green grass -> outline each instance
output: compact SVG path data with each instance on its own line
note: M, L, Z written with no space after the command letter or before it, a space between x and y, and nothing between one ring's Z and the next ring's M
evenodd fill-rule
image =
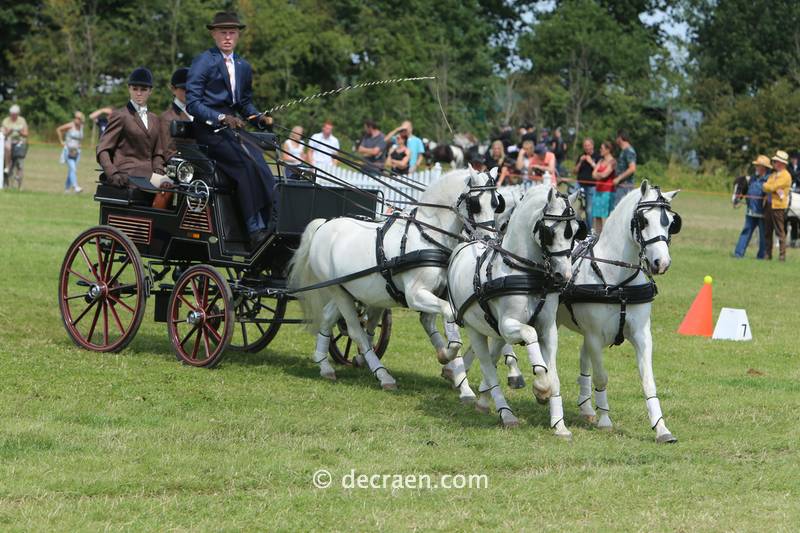
M575 405L578 337L562 329L559 360L568 425L575 435L571 443L555 440L548 428L548 410L536 404L529 388L506 395L523 423L516 431L501 430L497 418L465 407L438 376L439 366L414 314L398 310L386 364L398 380L399 392L383 393L370 375L355 369L338 369L338 383L323 382L310 359L314 339L296 326L286 326L268 348L256 355L229 354L218 369L211 371L180 366L172 354L164 325L152 322L153 300L137 337L127 350L111 356L73 348L62 327L56 301L58 269L69 242L81 231L97 222L97 207L90 196L1 191L0 274L0 529L7 530L424 530L687 530L792 530L800 522L798 444L800 436L793 413L800 395L795 314L799 253L792 249L786 264L730 259L743 212L730 210L723 196L681 194L674 205L684 218L684 232L673 241L673 269L659 281L660 294L654 308L655 371L666 422L680 443L658 447L648 423L633 352L629 344L606 351L614 433L602 433L579 422ZM754 335L752 343L733 343L681 337L674 332L707 273L714 276L715 314L722 306L747 308ZM489 488L467 490L314 489L310 476L319 468L329 469L337 480L354 468L358 474L486 474ZM42 191L59 191L65 169L45 151L32 149L25 186ZM80 184L90 185L92 166L86 157Z

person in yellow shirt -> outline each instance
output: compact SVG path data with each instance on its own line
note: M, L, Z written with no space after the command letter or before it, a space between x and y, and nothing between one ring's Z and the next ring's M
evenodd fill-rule
M789 204L791 181L791 176L788 170L788 154L784 151L778 150L772 160L774 171L763 185L763 190L766 194L765 201L766 202L764 215L765 221L766 245L766 258L772 260L773 238L773 232L777 233L779 248L779 261L785 261L786 244L785 239L785 211Z

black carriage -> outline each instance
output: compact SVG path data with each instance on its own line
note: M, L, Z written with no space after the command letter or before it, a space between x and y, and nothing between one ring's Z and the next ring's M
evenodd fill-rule
M293 296L286 290L287 266L308 222L313 219L363 215L376 212L379 194L359 194L356 189L318 186L313 173L302 180L284 180L278 168L275 193L276 203L267 240L252 248L236 199L235 182L218 171L202 146L186 142L178 144L178 153L167 163L167 175L173 185L171 201L164 207L153 207L156 194L163 194L145 179L131 178L132 187L123 189L105 183L101 175L94 198L100 203L99 225L86 230L73 241L62 264L59 281L59 303L64 325L70 338L80 347L97 352L119 352L131 342L143 319L148 298L155 297L155 321L166 323L168 336L178 359L191 366L212 367L219 363L226 349L255 353L268 345L283 324L301 323L301 318L287 318L287 305ZM338 363L351 364L353 347L342 321L330 346L331 355ZM380 358L387 347L391 329L391 313L387 310L379 323L375 350ZM249 133L274 160L275 136L267 133ZM182 134L180 123L173 123L173 134Z

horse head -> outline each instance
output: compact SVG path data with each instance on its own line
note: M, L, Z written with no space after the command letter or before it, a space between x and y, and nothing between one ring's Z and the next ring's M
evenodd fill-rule
M664 274L671 265L671 258L669 248L672 236L680 232L682 224L681 216L671 210L671 202L680 190L662 193L659 187L650 187L648 180L643 180L640 189L641 196L632 210L630 225L630 236L640 248L640 255L646 263L651 274Z

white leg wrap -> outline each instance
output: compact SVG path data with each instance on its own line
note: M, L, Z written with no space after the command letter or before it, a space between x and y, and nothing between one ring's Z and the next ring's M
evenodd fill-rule
M533 343L525 345L529 358L531 366L532 365L534 374L547 373L547 367L545 363L538 343Z
M317 338L314 357L315 362L326 359L328 355L330 340L331 340L330 336L326 336L319 332Z
M438 330L433 332L430 336L430 340L435 349L438 350L444 348L446 344L440 332Z
M458 325L454 322L447 322L446 320L444 324L445 328L445 332L448 340L448 344L455 343L462 345L461 339L460 332Z
M579 407L591 399L592 395L592 385L591 376L580 375L577 381L579 385L579 394L577 403Z
M609 408L607 397L607 390L605 389L601 391L595 390L595 396L596 408L605 412L608 413L610 409Z
M653 430L658 423L663 417L662 411L660 405L659 399L656 397L652 397L646 400L646 401L651 427Z
M553 428L557 425L559 421L562 421L564 417L562 397L560 396L553 396L549 399L550 417L550 427Z

